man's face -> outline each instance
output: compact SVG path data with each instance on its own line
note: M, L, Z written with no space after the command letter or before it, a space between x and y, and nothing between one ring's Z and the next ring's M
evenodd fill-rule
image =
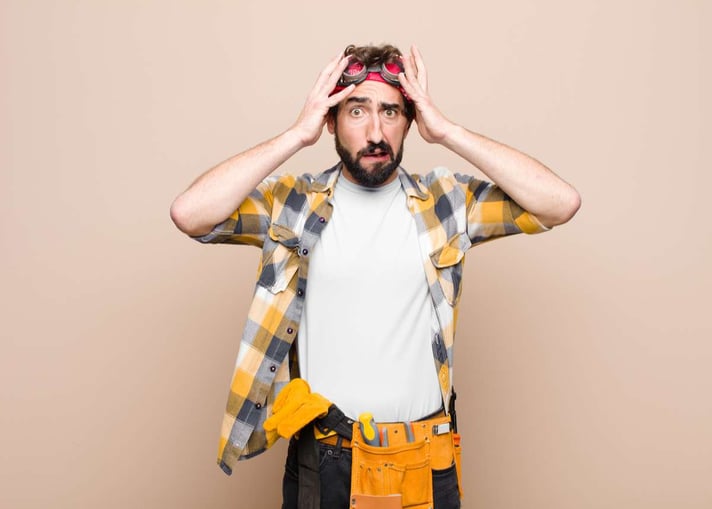
M376 187L390 182L396 178L396 170L401 161L403 153L403 142L409 126L404 110L404 99L400 92L393 86L377 81L367 80L358 85L350 95L340 103L336 117L328 119L328 129L335 137L336 150L344 164L344 174L347 179L368 187Z

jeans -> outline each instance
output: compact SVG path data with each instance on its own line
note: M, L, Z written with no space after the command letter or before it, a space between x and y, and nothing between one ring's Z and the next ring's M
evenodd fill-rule
M320 505L322 509L348 509L350 505L351 467L352 454L350 449L319 443L319 448L321 496ZM454 464L448 469L433 471L432 475L433 483L434 509L457 509L461 508L459 493L456 468ZM298 469L296 440L292 439L289 446L283 481L283 502L282 509L297 509L298 495Z

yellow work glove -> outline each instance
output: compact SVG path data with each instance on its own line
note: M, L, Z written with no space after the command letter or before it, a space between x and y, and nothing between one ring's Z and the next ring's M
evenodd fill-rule
M325 416L331 403L318 393L312 393L307 382L299 377L289 382L281 391L275 400L272 410L272 414L263 424L267 437L267 443L271 446L280 436L289 439L298 431L318 417Z

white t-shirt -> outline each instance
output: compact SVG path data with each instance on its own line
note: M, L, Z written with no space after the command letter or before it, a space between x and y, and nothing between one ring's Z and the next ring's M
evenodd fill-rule
M429 292L418 242L416 224L406 205L406 197L399 179L381 188L366 188L353 183L341 175L335 186L332 217L311 252L307 290L298 341L298 352L301 376L309 382L311 388L339 406L347 416L355 419L363 412L371 412L378 422L417 420L436 411L443 405L430 338L433 320L437 320Z

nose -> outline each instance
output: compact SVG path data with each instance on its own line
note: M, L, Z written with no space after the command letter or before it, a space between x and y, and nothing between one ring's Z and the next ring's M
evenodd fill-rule
M377 144L383 141L383 135L381 123L379 115L373 115L369 123L368 128L367 135L367 139L370 143Z

